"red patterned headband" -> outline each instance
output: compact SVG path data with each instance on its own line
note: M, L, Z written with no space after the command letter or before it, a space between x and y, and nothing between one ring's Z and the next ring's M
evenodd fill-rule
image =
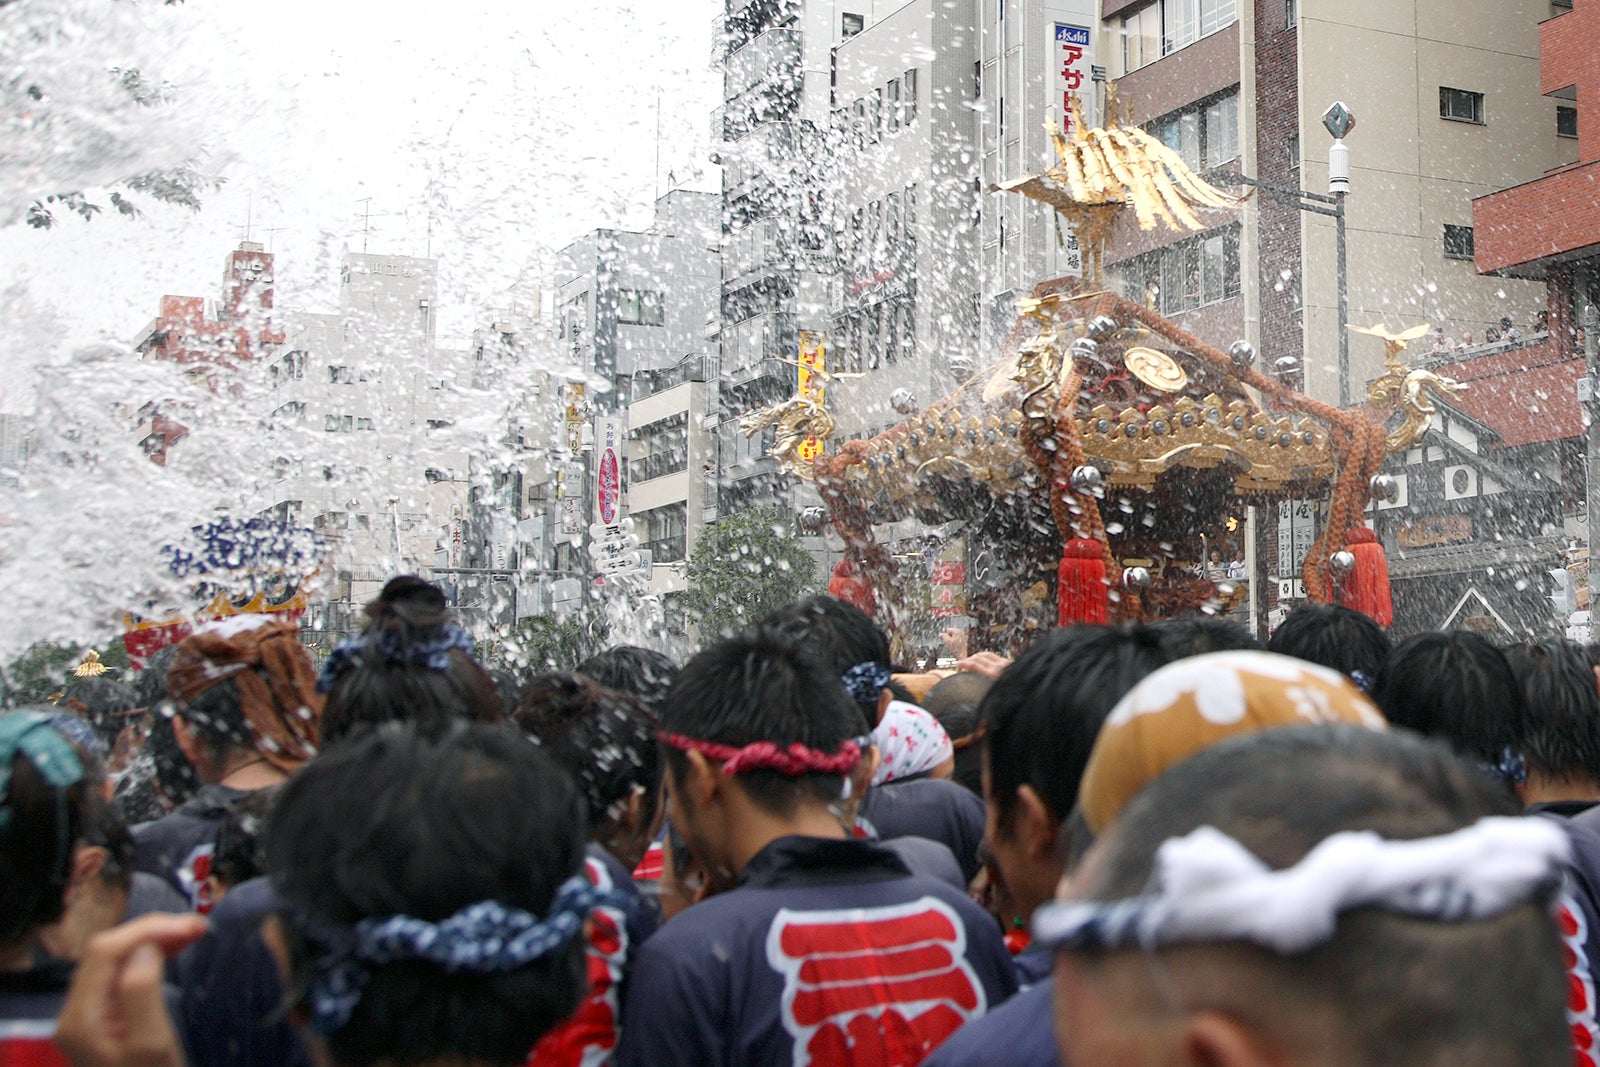
M836 754L827 754L797 743L784 748L765 741L739 747L695 739L679 734L663 732L656 735L662 743L684 752L699 752L709 758L722 761L722 774L732 776L747 770L765 769L774 770L783 775L797 777L806 773L847 774L859 764L862 750L854 740L845 741Z

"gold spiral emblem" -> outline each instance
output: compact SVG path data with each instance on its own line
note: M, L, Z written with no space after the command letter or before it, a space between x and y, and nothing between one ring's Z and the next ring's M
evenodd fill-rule
M1127 350L1124 356L1124 363L1128 370L1141 381L1155 389L1165 392L1178 392L1188 384L1188 376L1181 366L1168 354L1147 347L1135 347Z

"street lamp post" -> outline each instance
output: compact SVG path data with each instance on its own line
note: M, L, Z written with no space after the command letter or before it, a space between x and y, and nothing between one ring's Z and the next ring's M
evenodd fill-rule
M1341 409L1349 406L1350 368L1349 358L1347 256L1345 199L1350 187L1349 149L1342 140L1355 128L1355 116L1344 103L1336 101L1323 114L1322 123L1335 140L1329 150L1329 195L1333 200L1336 235L1337 282L1338 382L1339 405Z

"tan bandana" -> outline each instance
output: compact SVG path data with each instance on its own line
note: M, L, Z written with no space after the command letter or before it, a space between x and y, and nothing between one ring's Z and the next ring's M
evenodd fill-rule
M231 679L238 688L240 705L255 742L254 747L272 765L289 774L316 753L323 698L315 689L317 675L311 655L299 640L297 625L291 622L265 621L263 616L236 616L193 633L181 642L167 677L172 698L186 704L220 682Z
M1282 726L1340 722L1386 730L1385 719L1355 685L1339 673L1292 658L1254 650L1206 654L1172 663L1144 678L1113 708L1099 734L1080 786L1079 804L1092 831L1098 835L1111 825L1136 793L1171 766L1230 737Z

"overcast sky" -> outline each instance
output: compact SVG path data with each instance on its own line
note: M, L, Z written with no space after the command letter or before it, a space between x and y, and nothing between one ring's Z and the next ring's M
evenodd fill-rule
M201 139L225 183L198 214L157 206L141 221L64 218L56 229L36 232L16 222L0 230L0 363L11 388L0 396L0 409L19 407L21 370L34 360L58 360L73 347L105 338L127 342L155 314L161 293L216 296L224 258L246 231L276 252L279 306L329 310L336 296L338 259L344 250L437 256L441 261L441 331L459 335L520 276L540 281L551 251L593 227L647 225L652 194L673 176L694 188L715 188L715 171L706 161L710 113L719 101L718 77L710 66L712 27L721 0L596 0L584 5L530 4L508 0L400 5L362 0L275 0L270 4L194 0L172 7L145 2L135 31L124 27L96 53L92 29L83 40L56 41L63 87L73 62L154 65L172 85L174 100L160 120L151 112L149 135L133 141L180 149ZM100 6L123 8L116 0L23 0L0 11L0 34L19 8L97 15ZM53 60L47 48L36 50L30 76L43 81ZM662 140L657 172L657 100Z

